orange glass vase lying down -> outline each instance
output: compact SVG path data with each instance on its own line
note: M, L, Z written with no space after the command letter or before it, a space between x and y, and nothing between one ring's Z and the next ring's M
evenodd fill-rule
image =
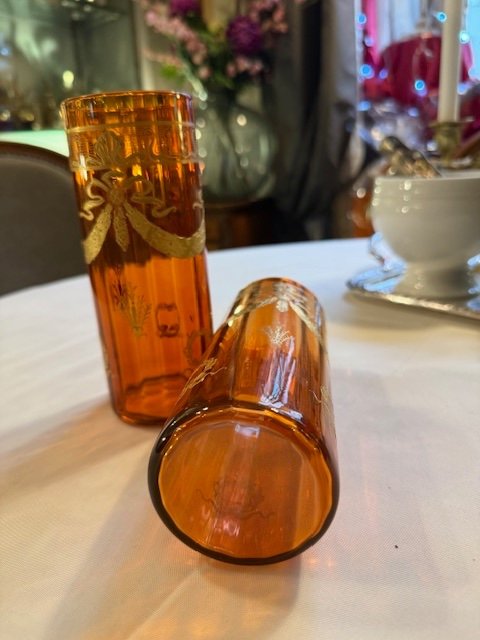
M198 364L212 334L212 325L205 253L205 224L191 100L189 96L170 92L146 92L135 91L84 96L64 101L62 108L69 144L70 162L74 177L82 231L84 252L90 275L113 407L121 418L131 423L155 423L169 415L185 383Z
M207 555L223 561L245 564L261 564L284 560L301 552L319 539L331 523L338 503L339 486L333 410L331 398L323 311L315 296L301 285L285 279L266 279L251 284L239 294L226 320L216 333L200 365L189 380L171 417L160 434L151 455L149 467L149 488L154 505L165 524L186 544Z

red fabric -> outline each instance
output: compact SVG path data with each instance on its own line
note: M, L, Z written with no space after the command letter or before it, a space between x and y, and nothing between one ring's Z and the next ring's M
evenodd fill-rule
M377 0L362 0L362 12L366 17L366 22L363 28L363 37L371 43L368 47L364 47L364 63L371 64L374 68L377 67L379 55L377 39L377 19L376 4Z
M401 107L417 107L426 125L437 119L437 108L441 53L441 35L432 33L418 33L391 44L382 52L378 52L377 35L377 27L376 0L362 0L362 11L367 20L363 26L363 63L371 66L374 72L371 78L363 78L362 83L363 96L368 100L379 101L389 98L396 100ZM480 129L480 83L461 100L461 117L469 117L472 121L465 129L466 138ZM463 44L461 51L461 68L459 82L467 83L470 79L468 73L473 63L472 51L468 44ZM415 88L415 80L423 80L425 88L422 92Z
M467 139L480 130L480 83L478 83L462 98L460 112L462 118L469 118L472 120L466 126L464 132L464 138Z
M440 69L441 39L440 35L428 33L415 35L398 42L393 43L387 47L380 57L377 69L379 92L383 97L392 97L404 106L417 105L427 96L436 96L438 92ZM465 82L469 80L468 72L472 64L472 55L469 45L463 45L461 66L460 81ZM426 95L421 95L415 89L415 82L418 78L426 83Z

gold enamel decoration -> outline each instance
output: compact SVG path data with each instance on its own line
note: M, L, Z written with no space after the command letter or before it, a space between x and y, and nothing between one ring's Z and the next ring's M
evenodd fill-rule
M202 364L192 375L182 391L182 395L189 391L194 387L204 381L207 376L212 376L216 375L220 371L226 369L226 365L215 370L213 369L217 364L217 360L214 358L207 358Z
M165 153L160 154L153 152L152 143L146 148L126 156L123 150L122 137L104 125L76 127L68 131L70 137L81 141L84 133L97 129L100 133L92 154L88 156L80 155L78 159L70 156L70 167L73 172L84 170L95 171L109 169L113 167L124 168L132 166L132 164L155 163L167 164L172 162L189 163L199 163L199 158L193 151L182 148L180 153L171 154ZM155 134L154 130L163 125L167 130L173 128L185 129L195 128L192 123L149 122L142 123L135 123L135 128L142 131L142 135L149 138L153 141ZM132 123L115 123L115 129L132 128ZM181 137L185 134L179 132L177 136Z
M123 315L131 327L135 336L140 337L144 335L144 325L151 313L151 304L147 303L143 295L137 295L135 287L119 279L111 286L111 293L114 304Z
M104 344L110 396L113 408L120 418L130 424L161 424L171 412L194 365L186 350L199 361L212 334L212 320L206 264L204 208L202 198L201 174L197 149L192 101L189 95L171 91L129 91L98 93L70 98L62 103L62 114L68 141L70 167L73 174L81 237L95 304L100 336ZM203 337L190 340L190 334Z
M273 327L269 326L264 329L264 331L267 335L272 345L279 347L285 343L290 341L293 337L288 330L283 329L280 325Z
M93 155L85 159L81 166L82 170L93 171L106 170L98 177L92 176L88 178L85 188L87 197L79 214L81 218L93 222L92 227L83 243L86 264L91 264L100 253L108 232L112 228L117 245L125 252L130 244L130 233L135 232L152 248L169 257L183 258L195 256L202 252L205 246L205 227L202 202L198 199L192 207L200 212L202 221L198 229L190 236L181 236L170 232L158 226L148 219L144 211L147 206L152 219L161 219L176 211L175 207L167 205L164 199L156 197L152 181L140 175L131 175L127 171L136 165L158 162L150 150L143 155L140 151L124 157L121 139L112 131L105 131L95 144Z
M248 305L239 304L233 311L231 318L233 319L241 317L250 312L273 303L279 313L284 313L291 309L317 338L320 344L324 347L322 337L321 328L308 309L306 297L298 288L287 282L276 282L272 284L273 294L266 297L261 297L258 292L252 294L251 300ZM271 337L274 335L275 329L269 328ZM277 340L280 338L278 333L275 338Z

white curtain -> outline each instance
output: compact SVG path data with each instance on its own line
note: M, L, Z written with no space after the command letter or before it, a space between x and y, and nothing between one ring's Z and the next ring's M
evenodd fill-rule
M415 32L423 9L431 14L443 10L443 0L376 0L377 28L377 35L378 51L383 51L391 42L399 40ZM469 35L474 64L470 72L472 78L480 78L480 0L458 0L465 2L466 8L464 27ZM436 27L440 28L439 22Z
M378 49L381 53L392 41L397 41L415 32L416 26L420 17L421 9L421 0L377 0L377 35Z

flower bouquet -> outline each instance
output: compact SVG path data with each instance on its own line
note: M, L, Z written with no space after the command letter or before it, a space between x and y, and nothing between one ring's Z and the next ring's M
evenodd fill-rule
M200 96L205 92L227 91L236 94L249 83L262 81L271 68L271 53L277 36L287 31L284 6L281 0L239 0L231 3L231 16L229 9L222 12L221 19L212 12L213 4L212 0L140 0L146 25L165 39L166 51L161 53L147 52L150 58L160 63L162 73L169 77L185 78Z
M288 30L282 0L240 0L236 2L223 0L138 0L143 8L145 25L160 37L160 51L145 53L151 60L160 63L160 72L176 90L186 86L197 100L196 114L198 150L203 166L203 193L208 202L234 206L243 205L267 195L273 183L272 168L276 145L276 137L263 115L238 101L239 93L248 86L261 86L272 67L275 39Z

